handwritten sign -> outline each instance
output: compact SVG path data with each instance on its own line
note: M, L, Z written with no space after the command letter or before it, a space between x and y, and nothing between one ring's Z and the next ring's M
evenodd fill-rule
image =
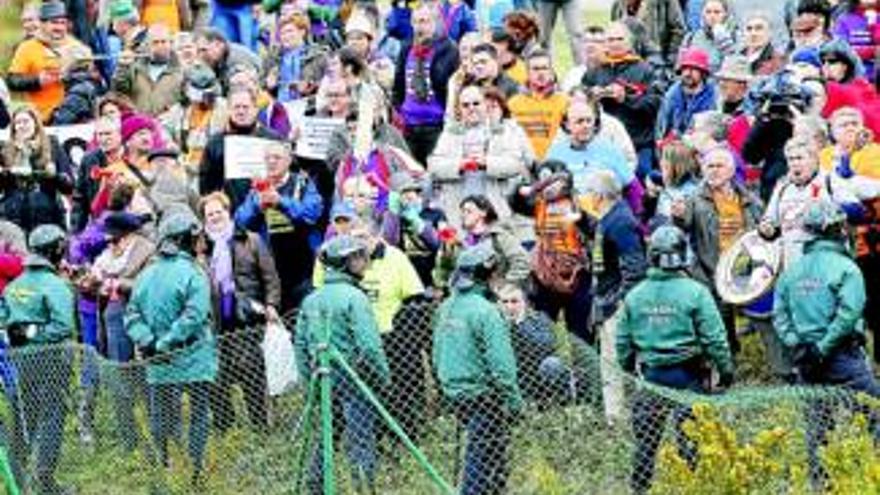
M266 177L265 149L272 141L265 139L248 136L231 136L224 137L224 175L226 180L237 179L247 179Z
M343 119L308 117L304 117L300 122L300 133L296 148L296 155L305 158L321 160L326 159L330 138L334 131L346 124Z

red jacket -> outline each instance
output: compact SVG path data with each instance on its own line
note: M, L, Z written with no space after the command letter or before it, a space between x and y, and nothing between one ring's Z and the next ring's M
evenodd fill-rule
M23 261L21 256L9 253L0 253L0 295L5 289L6 285L21 274L23 270Z

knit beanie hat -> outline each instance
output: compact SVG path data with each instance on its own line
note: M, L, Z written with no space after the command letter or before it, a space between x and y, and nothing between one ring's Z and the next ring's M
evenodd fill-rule
M155 124L151 118L142 114L133 114L123 120L121 126L121 131L123 142L126 142L139 131L144 129L148 129L152 131L155 129Z

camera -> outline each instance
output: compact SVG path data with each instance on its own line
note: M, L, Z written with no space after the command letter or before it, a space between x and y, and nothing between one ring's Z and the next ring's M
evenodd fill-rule
M753 90L750 95L755 113L766 120L791 120L794 116L793 108L800 112L805 112L811 104L812 94L794 80L790 72L783 72L763 81Z

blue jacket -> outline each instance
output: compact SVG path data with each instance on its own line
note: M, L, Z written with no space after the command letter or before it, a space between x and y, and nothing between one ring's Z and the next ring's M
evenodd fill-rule
M463 35L469 32L477 31L477 25L476 18L472 9L465 2L458 2L454 4L447 1L441 4L440 8L443 14L443 19L447 37L457 43Z
M689 128L695 115L702 112L717 109L718 92L714 82L706 81L700 92L692 96L685 95L680 81L676 81L667 91L664 96L657 118L655 128L655 137L658 141L663 139L671 132L681 137Z
M600 322L612 316L618 304L635 285L644 278L647 270L647 263L639 224L630 208L623 200L619 200L598 222L592 255L593 271L596 281L594 290L596 307L595 321Z
M321 242L321 233L316 225L323 212L323 201L313 181L304 173L291 172L290 177L287 182L277 190L281 197L278 208L296 227L308 230L307 238L310 249L315 253ZM264 211L261 207L258 193L252 189L240 206L235 210L234 217L236 225L244 229L258 232L265 242L269 242L269 230Z

